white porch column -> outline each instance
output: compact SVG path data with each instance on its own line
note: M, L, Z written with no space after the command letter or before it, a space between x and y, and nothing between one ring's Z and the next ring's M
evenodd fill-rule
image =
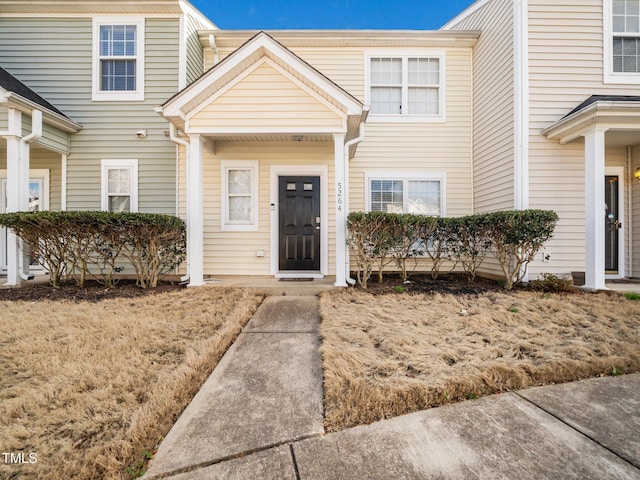
M7 149L7 212L18 212L20 209L20 162L21 146L20 141L22 129L22 113L14 109L8 109L8 130L12 135L5 136ZM7 230L7 285L16 285L20 283L19 266L20 251L18 237L14 234L12 230Z
M338 287L347 287L346 278L347 273L346 258L347 247L346 243L347 239L347 217L345 181L345 134L334 134L335 172L336 239L336 277L334 285Z
M584 134L585 142L585 217L586 237L585 288L592 289L605 289L605 203L604 183L605 167L605 133L607 129L602 127L597 127Z
M189 273L190 277L189 286L200 286L204 284L203 271L203 191L203 143L200 135L193 133L190 137L189 156L188 154L187 195L187 253L189 264Z

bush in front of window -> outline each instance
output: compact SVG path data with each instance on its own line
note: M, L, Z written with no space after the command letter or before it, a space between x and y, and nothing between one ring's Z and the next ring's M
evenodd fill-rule
M0 225L13 230L50 274L50 283L57 287L74 280L77 285L83 287L89 277L107 286L115 285L115 276L129 266L135 271L137 283L141 288L156 287L161 275L169 272L183 262L186 257L186 230L184 222L179 218L168 215L84 211L38 211L0 214Z
M506 211L459 217L447 218L422 215L376 212L354 212L348 216L348 243L356 263L356 278L364 289L376 265L378 269L378 281L382 282L384 269L394 258L404 281L408 276L407 260L428 257L431 261L431 277L436 280L445 261L450 261L453 269L459 264L471 282L476 278L478 269L488 254L492 253L501 266L504 274L505 288L510 289L524 278L527 266L547 240L552 237L558 217L554 211L532 210Z

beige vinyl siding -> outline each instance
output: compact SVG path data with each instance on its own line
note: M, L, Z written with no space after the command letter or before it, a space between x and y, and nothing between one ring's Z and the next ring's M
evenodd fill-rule
M335 275L335 205L333 201L334 169L333 143L329 142L217 142L215 156L204 150L204 275L270 275L270 203L277 203L278 198L271 198L271 167L275 165L289 165L293 167L304 165L326 165L328 169L329 217L323 224L329 231L329 275ZM257 160L259 164L259 209L258 216L259 230L250 232L221 231L221 160ZM265 251L265 257L256 257L257 248Z
M4 106L0 105L0 131L7 131L8 127L8 108Z
M213 128L238 128L244 130L271 128L296 130L301 126L340 129L344 122L339 115L267 63L262 63L257 68L188 120L191 129Z
M84 128L78 133L71 136L68 164L68 209L100 209L100 159L139 159L139 208L140 212L175 213L175 146L162 133L169 128L166 121L154 112L154 107L163 103L178 90L179 18L150 18L146 19L145 74L145 100L128 102L91 102L92 50L92 19L80 17L64 18L0 18L0 64L11 73L49 101ZM137 139L136 132L141 129L147 129L147 139Z
M456 30L481 30L480 38L474 50L473 72L474 78L473 84L474 98L473 106L474 118L474 208L477 213L514 208L514 25L512 0L494 0L450 28Z
M364 102L364 49L348 47L291 47L290 50L320 72L359 100ZM213 67L213 53L208 47L205 51L205 68ZM219 53L220 60L231 54L233 50L220 48Z
M191 15L187 14L186 13L185 18L186 52L187 50L186 61L186 75L187 85L191 83L204 73L204 64L203 49L199 41L198 35L197 31L206 28L198 20Z
M61 210L61 187L62 171L61 154L35 146L30 147L30 170L40 169L49 171L49 210ZM3 145L0 149L0 170L6 170L7 167L6 162L7 156L6 149Z
M554 237L546 246L553 256L551 262L531 265L531 272L545 271L558 274L585 270L584 142L581 138L565 146L551 141L540 135L540 131L561 118L589 96L596 94L621 95L638 95L638 85L603 84L603 21L602 0L585 0L578 3L566 2L560 3L553 0L529 0L530 113L530 207L555 209L560 218ZM625 149L606 148L606 165L625 165Z

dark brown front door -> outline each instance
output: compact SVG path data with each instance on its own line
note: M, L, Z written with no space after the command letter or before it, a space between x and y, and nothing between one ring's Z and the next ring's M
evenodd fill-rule
M279 181L279 270L320 270L320 178L313 176L280 176Z

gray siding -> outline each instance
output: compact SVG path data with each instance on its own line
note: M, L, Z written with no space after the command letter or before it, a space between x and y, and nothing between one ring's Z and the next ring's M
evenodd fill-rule
M145 100L134 102L91 102L92 49L92 18L71 18L0 18L0 63L6 69L77 122L84 126L80 132L71 136L68 163L68 209L100 209L100 159L139 159L139 211L155 213L175 213L175 147L162 133L169 128L166 121L154 112L154 107L163 103L178 90L179 19L146 19L145 76ZM135 132L141 129L147 129L147 139L138 139Z
M207 28L191 15L185 14L186 34L187 61L186 70L186 75L187 85L191 83L200 76L201 76L204 70L204 58L203 49L199 41L197 31Z

